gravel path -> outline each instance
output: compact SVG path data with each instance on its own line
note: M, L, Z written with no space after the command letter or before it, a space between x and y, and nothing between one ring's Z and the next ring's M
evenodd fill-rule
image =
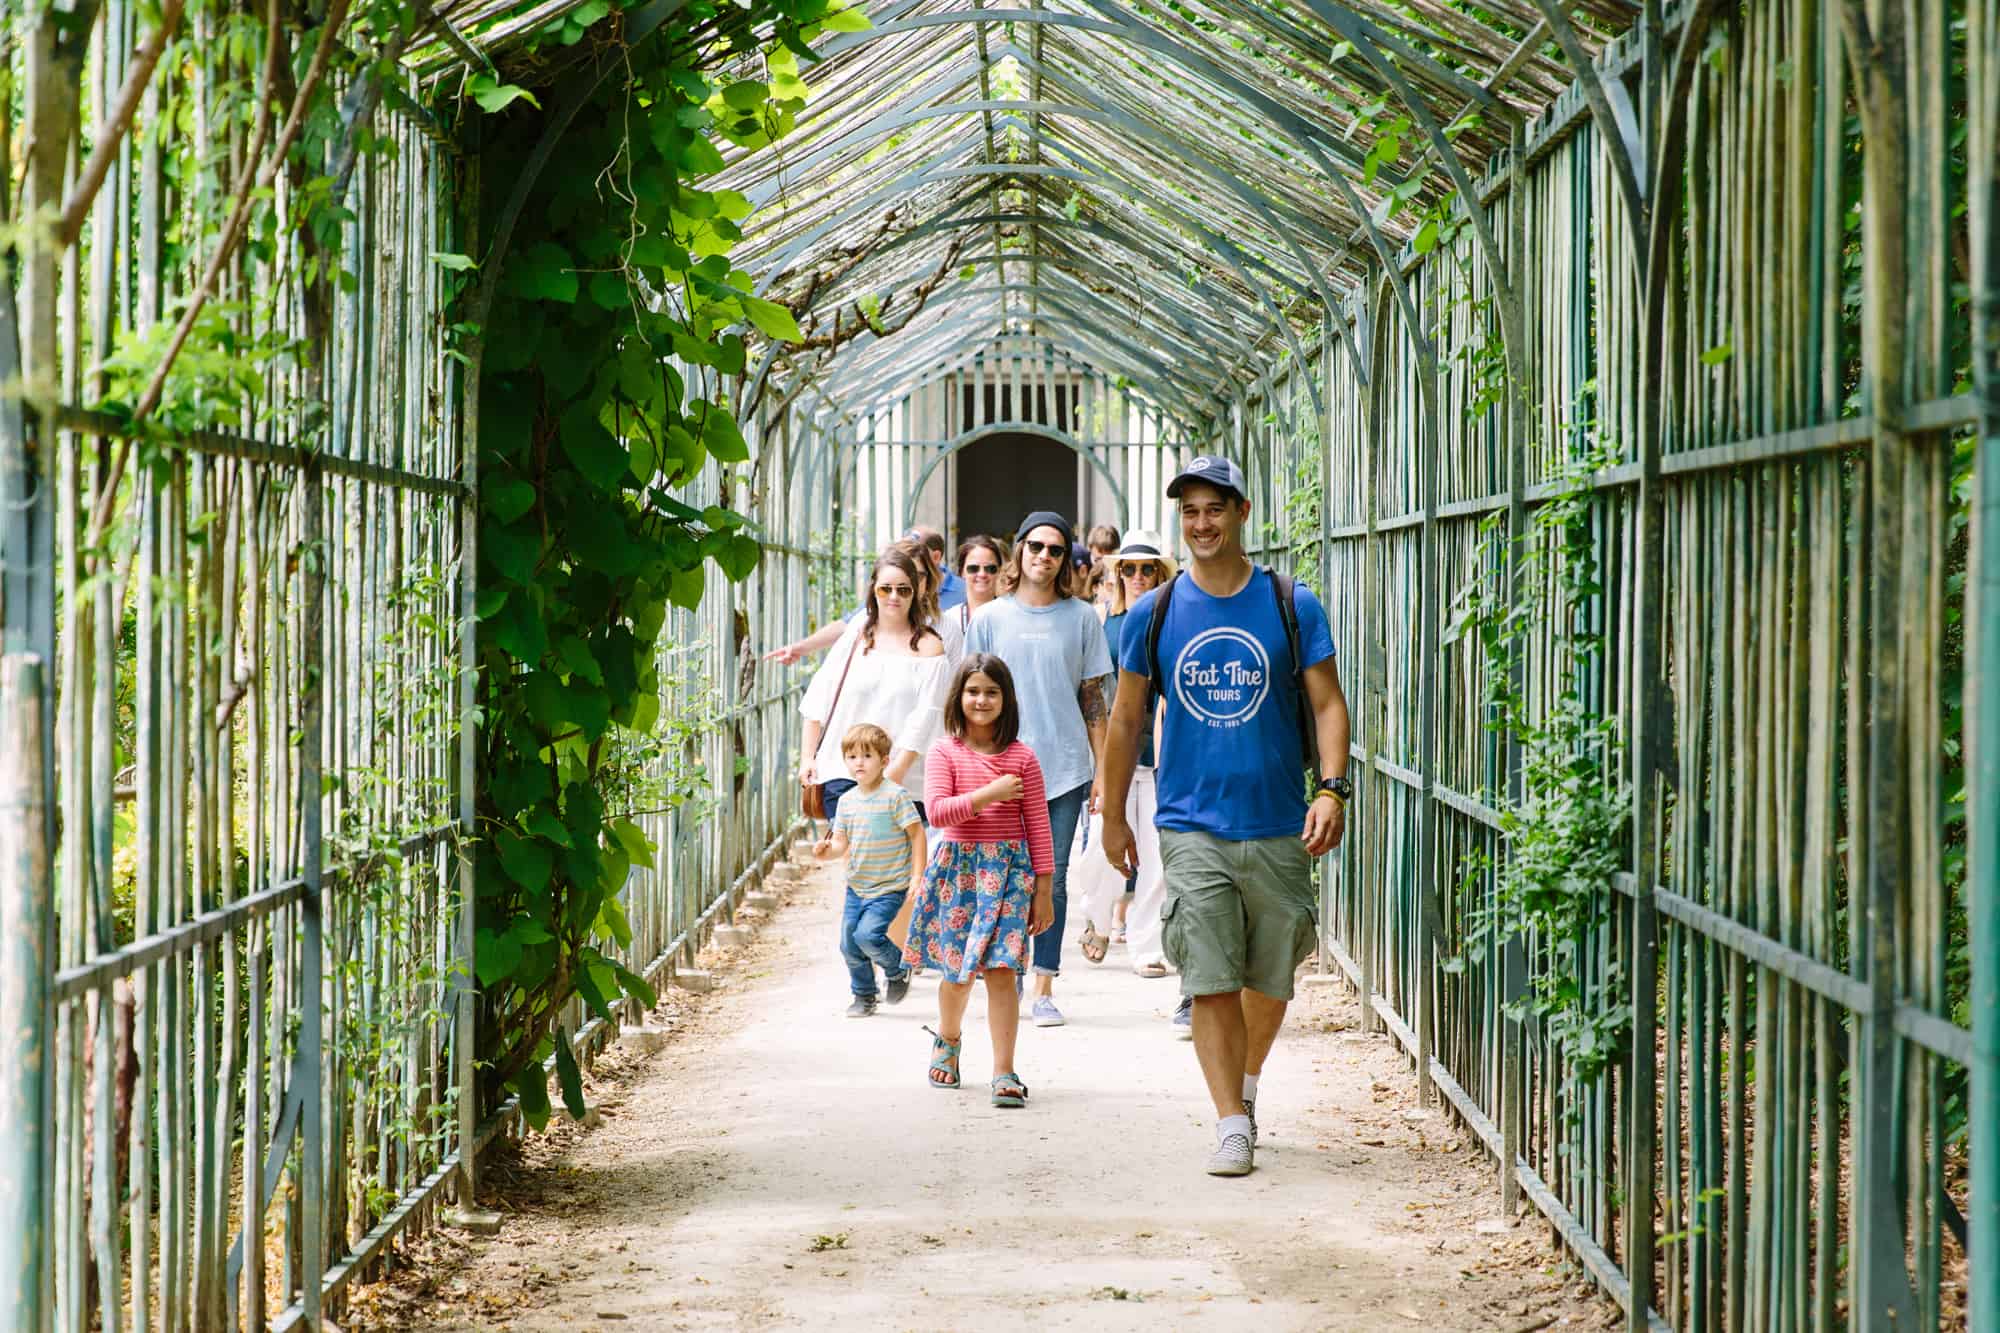
M1192 1048L1169 1031L1176 982L1139 979L1122 965L1122 947L1094 969L1071 947L1058 996L1071 1020L1063 1029L1023 1028L1018 1066L1034 1093L1022 1112L989 1108L983 998L968 1017L964 1091L934 1092L923 1084L936 982L920 978L906 1002L865 1021L845 1020L846 976L834 945L840 888L833 870L813 870L749 949L711 964L722 981L716 994L668 999L663 1017L675 1034L658 1054L606 1053L591 1078L596 1128L561 1123L488 1170L488 1204L507 1218L496 1238L425 1237L398 1276L358 1291L346 1328L947 1329L1527 1329L1604 1326L1610 1307L1582 1294L1535 1223L1500 1225L1490 1165L1439 1112L1416 1109L1413 1079L1384 1037L1361 1037L1346 989L1302 986L1261 1089L1258 1170L1245 1180L1212 1179L1200 1171L1212 1135Z

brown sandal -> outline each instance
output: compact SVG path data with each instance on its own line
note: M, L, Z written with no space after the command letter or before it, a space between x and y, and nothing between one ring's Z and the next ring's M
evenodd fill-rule
M1110 945L1109 937L1097 932L1092 922L1086 921L1079 943L1086 959L1094 964L1101 963L1107 955Z

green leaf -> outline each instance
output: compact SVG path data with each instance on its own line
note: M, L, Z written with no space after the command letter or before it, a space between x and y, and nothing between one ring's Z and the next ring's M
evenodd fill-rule
M592 404L584 403L567 412L562 419L560 436L563 450L580 472L602 491L612 491L620 488L629 471L630 459L627 450L601 423Z
M579 677L595 685L603 685L604 681L602 669L586 643L573 635L566 635L559 644L558 653L560 659L570 670L573 676Z
M748 320L767 336L780 341L797 342L802 340L802 335L796 320L788 308L778 303L746 295L742 300Z
M616 1020L609 1007L607 999L596 975L597 966L586 965L577 968L574 975L577 992L592 1013L607 1023L615 1024ZM615 980L615 972L610 977Z
M733 533L728 537L714 557L718 565L732 581L740 581L754 571L761 559L762 549L759 543L753 538L741 533Z
M614 960L610 960L615 975L626 995L638 1002L647 1010L657 1006L658 998L654 989L640 976Z
M491 988L512 976L519 964L521 956L521 943L511 932L497 935L483 927L475 934L475 971L481 986Z
M709 404L702 423L703 439L709 453L721 462L743 462L749 459L750 453L731 412L722 404Z
M500 839L499 853L502 864L510 877L523 888L535 892L545 890L548 886L554 862L553 854L545 844L532 838L503 834Z
M543 241L522 252L513 271L515 288L521 295L530 299L574 303L579 289L579 280L567 251L551 242Z
M511 523L533 508L536 498L535 489L526 482L512 478L503 478L484 486L487 511L503 524Z
M586 1108L581 1077L567 1029L557 1026L554 1055L558 1079L565 1107L572 1119L580 1120L585 1116Z
M1702 352L1699 359L1702 365L1714 367L1724 364L1733 357L1734 349L1729 343L1725 342Z
M869 31L873 26L862 9L857 5L852 7L833 11L821 17L817 22L825 31L853 33Z
M651 869L655 867L655 848L635 822L624 817L611 822L610 831L624 849L631 863Z
M513 1083L523 1117L537 1132L546 1128L552 1109L548 1098L546 1072L539 1060L531 1062L516 1075Z
M468 271L477 269L477 262L464 254L449 252L439 252L432 255L432 261L449 270L456 271Z
M721 96L727 106L736 111L752 111L761 106L769 99L769 89L764 83L753 81L741 81L729 85L722 90Z
M1436 219L1428 219L1415 235L1413 243L1416 253L1421 255L1430 253L1436 247L1438 240L1438 225Z
M677 570L672 574L668 598L676 605L691 611L699 608L705 585L704 577L700 566L694 568Z
M516 85L500 83L493 75L482 72L472 76L467 89L482 110L490 114L497 113L517 99L525 100L539 110L541 105L529 91Z
M545 838L556 845L566 849L573 847L573 841L569 830L547 804L538 804L532 808L523 822L527 831ZM523 924L529 923L517 923L517 929Z

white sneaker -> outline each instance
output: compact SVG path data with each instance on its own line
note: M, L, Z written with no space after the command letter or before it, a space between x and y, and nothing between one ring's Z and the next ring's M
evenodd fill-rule
M1254 1151L1250 1137L1241 1133L1232 1133L1223 1137L1209 1158L1206 1169L1208 1174L1218 1176L1244 1176L1250 1174L1253 1168Z

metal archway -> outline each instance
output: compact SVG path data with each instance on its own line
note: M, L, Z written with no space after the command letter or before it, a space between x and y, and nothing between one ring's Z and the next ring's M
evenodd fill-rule
M998 434L1027 434L1062 444L1083 458L1111 488L1116 502L1121 530L1129 517L1129 503L1123 486L1103 461L1093 455L1089 446L1071 434L1039 423L1014 421L988 422L964 432L951 440L928 461L915 480L906 499L903 521L906 526L915 522L917 503L927 488L933 474L944 461L972 445Z

